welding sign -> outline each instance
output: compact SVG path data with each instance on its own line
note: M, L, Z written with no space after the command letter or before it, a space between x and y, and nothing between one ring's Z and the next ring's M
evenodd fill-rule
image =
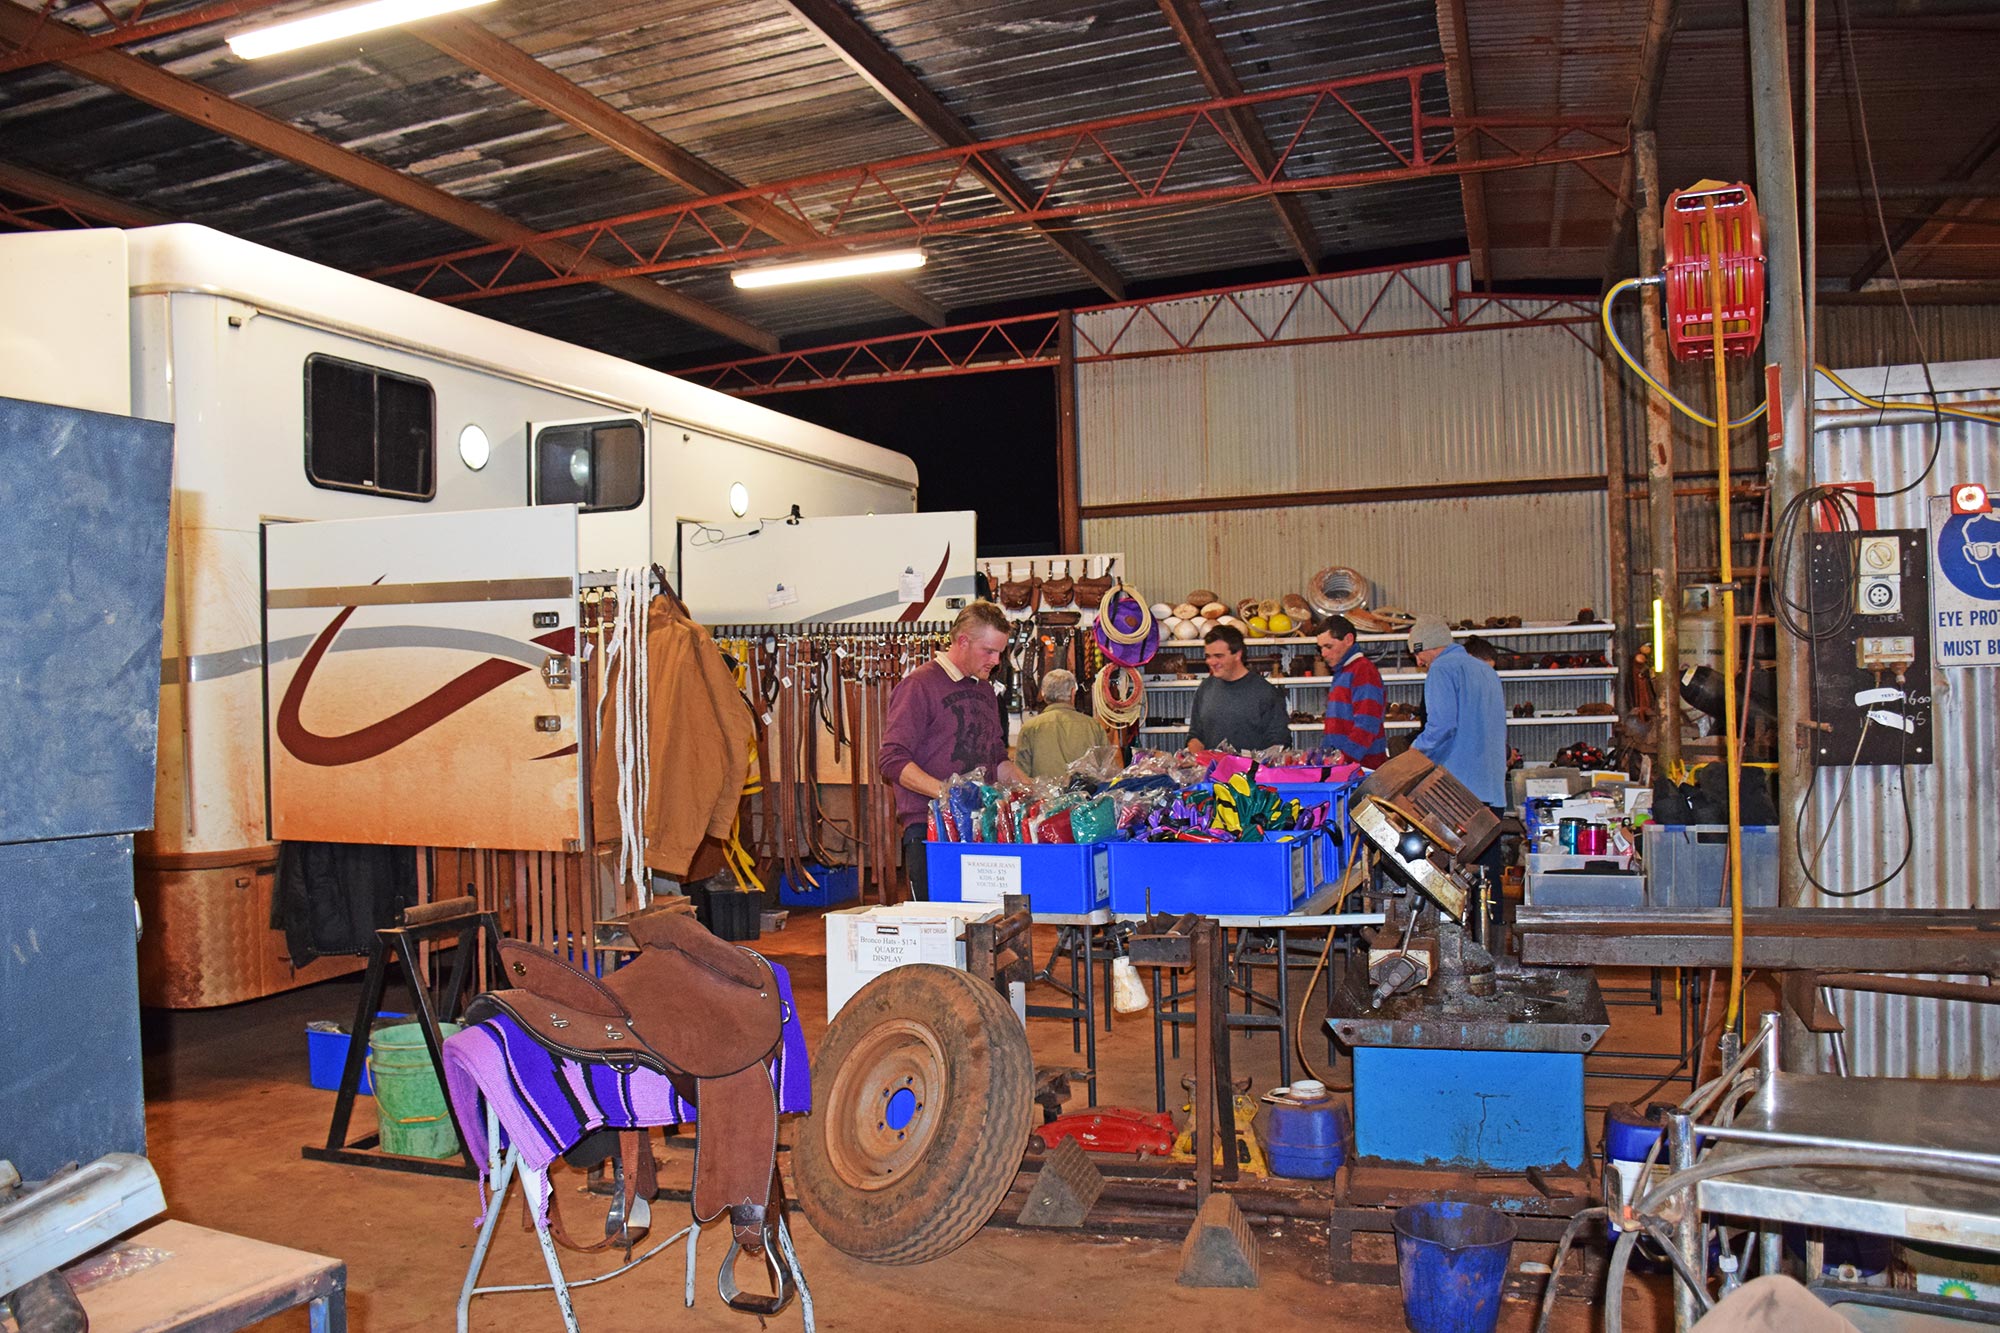
M1934 574L1932 580L1933 660L1939 667L2000 665L2000 517L1985 502L1984 488L1969 484L1957 486L1950 497L1932 497L1929 512ZM1959 505L1969 498L1981 502L1978 509L1962 510Z

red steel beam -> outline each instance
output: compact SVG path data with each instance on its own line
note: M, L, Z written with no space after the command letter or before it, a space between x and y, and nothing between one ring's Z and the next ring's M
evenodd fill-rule
M19 227L36 230L94 226L140 227L161 225L177 220L36 171L0 161L0 195L10 195L29 202L9 204L0 198L0 218Z
M1231 350L1535 327L1561 327L1594 353L1595 297L1567 295L1501 294L1463 290L1457 282L1459 259L1382 267L1305 279L1287 279L1098 306L1074 312L1079 316L1115 312L1126 316L1107 332L1076 331L1074 365ZM1065 313L1047 312L832 344L770 356L715 363L677 372L682 378L743 397L857 383L882 383L1059 366ZM1240 299L1244 294L1297 288L1277 315L1260 317ZM1449 264L1452 295L1442 300L1429 296L1412 275L1435 273ZM1160 307L1207 304L1198 318L1162 319ZM1429 321L1415 326L1378 318L1391 308L1406 322L1412 309ZM1318 332L1330 322L1337 332Z
M910 241L1062 220L1613 157L1627 152L1622 125L1605 121L1426 115L1421 109L1422 81L1444 75L1436 63L1169 109L1121 116L822 173L538 234L528 242L478 246L383 268L368 275L444 301L461 301L601 280L603 272L632 277L893 241ZM1307 176L1286 174L1314 131L1356 127L1379 145L1368 166ZM986 164L1012 153L1055 163L1019 211L999 211L974 183ZM1243 109L1285 103L1277 117L1297 127L1266 168L1232 134L1230 116ZM745 217L746 205L768 202L810 228L816 240L788 239ZM574 262L550 262L549 245L559 241L600 268L595 274L580 272ZM1366 94L1394 93L1394 113L1368 113L1355 104ZM1214 183L1218 164L1236 178ZM1191 166L1197 145L1210 150Z
M144 19L149 0L141 0L122 16L100 3L93 7L111 23L104 31L82 36L57 18L57 11L66 7L57 0L44 0L37 10L37 28L24 40L11 46L0 41L0 74L16 70L162 36L219 21L246 16L275 7L286 0L227 0L198 6L155 19Z

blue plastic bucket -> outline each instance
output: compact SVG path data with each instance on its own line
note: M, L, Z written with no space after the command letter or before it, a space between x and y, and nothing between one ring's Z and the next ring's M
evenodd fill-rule
M1396 1212L1393 1221L1406 1324L1413 1333L1493 1333L1497 1326L1511 1246L1517 1232L1512 1218L1485 1206L1451 1202L1435 1202L1405 1206Z
M1293 1178L1324 1179L1334 1177L1344 1161L1346 1132L1344 1111L1330 1099L1293 1105L1273 1104L1269 1117L1268 1134L1269 1161L1275 1174Z

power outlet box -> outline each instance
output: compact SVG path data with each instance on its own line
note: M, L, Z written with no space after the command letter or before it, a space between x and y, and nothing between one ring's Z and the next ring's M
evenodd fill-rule
M1876 616L1901 614L1902 562L1899 540L1893 536L1861 536L1858 540L1855 614Z
M1916 647L1915 636L1864 636L1857 640L1856 663L1864 671L1889 671L1907 669L1915 659Z

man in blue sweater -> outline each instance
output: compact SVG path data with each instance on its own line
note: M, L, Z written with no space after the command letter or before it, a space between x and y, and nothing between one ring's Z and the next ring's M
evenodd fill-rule
M1504 813L1507 759L1506 708L1502 687L1496 671L1455 643L1447 623L1436 615L1419 616L1409 632L1409 643L1419 665L1425 669L1425 725L1412 742L1412 746L1436 762L1497 813ZM1496 837L1476 862L1487 871L1490 891L1484 940L1497 941L1501 915L1502 839Z
M1445 621L1431 614L1417 618L1408 635L1417 662L1426 672L1424 695L1426 723L1411 745L1442 766L1484 802L1498 810L1506 805L1506 707L1499 677L1493 669L1469 655L1453 638Z

